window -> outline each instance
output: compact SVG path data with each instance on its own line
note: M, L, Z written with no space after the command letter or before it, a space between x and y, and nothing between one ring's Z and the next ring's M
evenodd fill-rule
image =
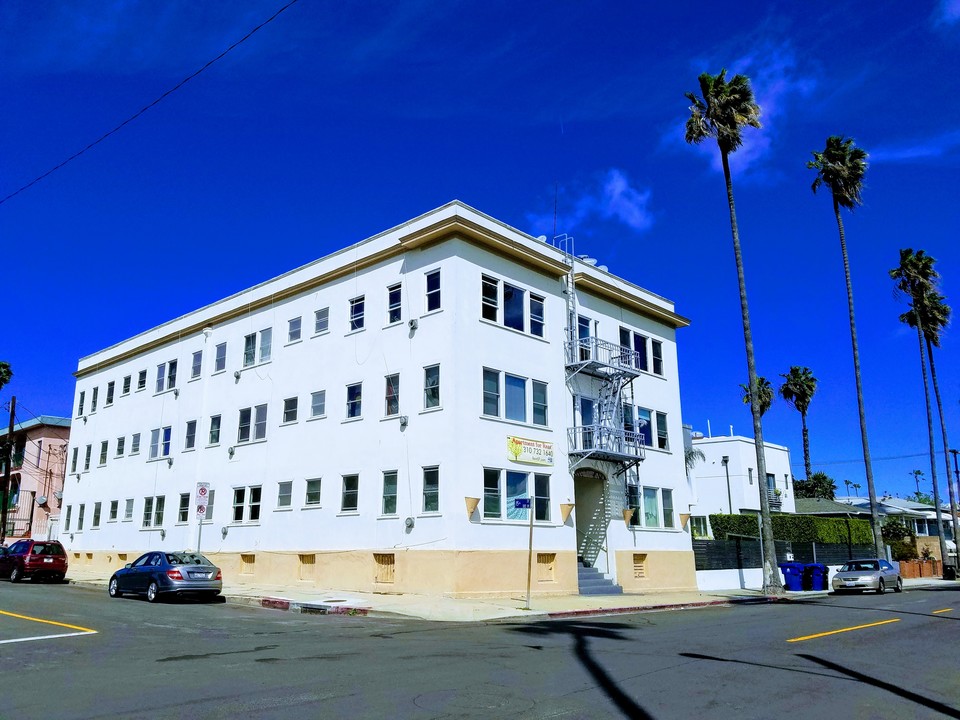
M92 444L87 444L85 450L84 466L83 468L84 472L89 471L92 453Z
M399 323L402 318L402 309L401 305L402 295L401 284L395 284L387 288L388 297L387 320L388 324Z
M131 389L131 383L132 379L130 375L123 377L122 383L122 387L121 394L126 395L130 393Z
M534 500L535 520L540 521L550 521L550 476L543 474L534 474Z
M674 510L673 505L672 490L662 488L661 493L663 512L663 528L674 528Z
M105 402L105 406L109 406L113 404L114 400L115 388L115 381L111 381L107 383L107 388Z
M382 515L396 515L397 511L397 471L384 471L383 476L382 511Z
M320 417L325 416L325 391L316 391L311 394L311 417Z
M323 308L315 311L315 334L327 332L329 328L329 308Z
M122 457L124 453L125 449L125 436L121 436L116 439L116 457Z
M400 387L399 374L387 375L385 381L385 417L394 416L399 414L399 395Z
M225 370L226 365L227 347L227 343L224 342L216 345L215 350L215 361L214 372L221 372Z
M85 506L84 504L80 504L78 509L77 526L77 532L84 530L83 529Z
M235 523L248 522L254 523L259 521L260 517L261 495L261 486L252 486L248 488L242 487L234 488L233 507L233 512L232 521Z
M659 375L663 376L663 361L662 342L654 340L652 342L651 340L653 364L653 373Z
M131 445L130 454L135 455L139 453L140 447L140 433L134 433L131 437Z
M190 493L181 493L179 496L179 502L177 522L180 523L184 523L188 522L189 517Z
M298 400L297 396L292 398L288 398L284 400L283 417L283 423L292 423L297 421L298 413Z
M503 322L504 326L520 331L524 331L524 306L525 294L523 290L503 282Z
M486 276L482 276L482 306L481 310L482 318L497 323L499 311L499 281L493 278Z
M484 477L483 517L490 519L529 520L528 509L516 507L516 500L530 497L528 490L529 473L506 470L484 468ZM549 521L550 515L549 475L535 473L533 504L536 520Z
M64 528L64 531L69 531L71 524L72 506L68 505L66 509Z
M79 394L78 403L77 415L78 417L82 416L84 411L85 395L85 391L81 391Z
M319 506L321 503L321 481L320 477L315 479L308 479L306 483L305 506Z
M301 340L301 316L288 320L288 342L292 343Z
M249 367L258 362L263 363L271 360L272 344L272 328L267 328L257 333L253 333L245 336L244 344L243 367ZM258 350L258 340L259 342L259 353Z
M648 371L647 342L647 338L624 327L620 327L620 344L625 356L629 357L629 362L624 362L643 371Z
M439 512L439 467L428 467L423 469L423 513L431 513Z
M292 502L292 481L286 481L278 483L278 489L277 508L286 508L291 506Z
M347 419L356 418L361 417L362 405L362 383L352 384L347 386L347 392L346 415Z
M531 293L529 303L530 327L530 334L539 337L544 337L544 298Z
M191 420L186 423L186 427L184 443L184 450L194 449L196 442L197 420Z
M431 365L423 369L423 409L428 410L431 408L440 407L440 365Z
M359 475L345 475L343 478L341 512L356 512L358 507L358 491Z
M643 515L645 527L660 527L660 518L658 496L658 492L656 488L652 488L644 487L642 492L643 502Z
M142 520L142 527L146 528L153 527L158 527L162 525L163 519L165 500L165 496L158 496L156 497L146 497L144 501L144 508Z
M657 448L664 450L669 450L667 426L667 418L664 413L656 412L657 440Z
M533 380L532 383L532 393L533 423L537 425L547 426L548 422L547 386L546 383Z
M107 461L108 445L108 441L102 441L100 449L99 464L101 466L105 465Z
M97 408L98 400L98 394L99 388L95 387L92 391L91 400L91 405L90 410L91 414L96 412Z
M350 331L361 330L364 326L364 296L360 296L349 301L349 327Z
M650 410L639 407L636 408L637 418L637 431L640 436L642 443L647 447L653 447L653 433L651 420L652 414Z
M102 503L97 501L94 505L93 515L91 527L94 528L99 528L100 524L101 514L101 509Z
M505 373L504 378L505 394L505 415L506 419L522 422L526 422L526 379Z
M155 393L160 393L175 388L176 384L177 364L177 360L172 360L166 363L162 363L157 366L156 383Z
M704 538L709 536L707 520L706 516L694 516L690 518L690 525L692 534L694 538Z
M483 415L499 417L500 411L500 386L499 382L500 374L498 371L484 368L483 373Z
M215 415L210 417L209 438L208 445L216 445L220 443L221 415Z
M115 522L118 518L118 507L119 503L116 499L110 502L108 522Z
M748 477L749 485L753 485L753 468L748 468Z
M208 496L208 500L205 514L204 519L205 522L209 522L213 520L213 515L215 496L216 491L211 489Z
M484 469L484 481L483 514L483 518L495 518L499 519L501 515L500 479L501 471L496 469Z
M131 521L133 517L134 505L134 498L129 498L125 500L125 510L123 520L126 521Z
M151 439L149 451L149 459L152 460L161 457L167 457L170 453L170 449L172 433L172 428L168 426L163 428L155 429L151 430Z
M426 311L428 312L441 309L441 281L440 270L434 270L426 274Z
M77 469L79 449L78 447L74 447L72 451L71 468L70 472L75 473Z
M192 354L191 373L191 380L200 377L202 365L202 349L201 351L197 351Z
M138 379L137 390L142 390L146 388L147 376L147 370L141 370L138 375Z
M627 503L628 509L633 510L629 523L630 526L641 526L641 519L638 511L640 507L640 498L641 490L639 486L635 485L627 485Z
M264 439L266 434L267 412L267 405L263 404L250 408L244 408L239 411L238 443L243 443L251 441L251 420L253 425L253 433L252 438L254 441Z

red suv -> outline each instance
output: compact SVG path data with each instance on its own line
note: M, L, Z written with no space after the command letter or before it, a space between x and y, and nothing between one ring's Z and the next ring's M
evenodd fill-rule
M25 539L16 542L8 548L0 548L0 577L8 576L13 583L29 577L38 579L45 578L58 582L63 580L68 569L67 555L61 543L57 541Z

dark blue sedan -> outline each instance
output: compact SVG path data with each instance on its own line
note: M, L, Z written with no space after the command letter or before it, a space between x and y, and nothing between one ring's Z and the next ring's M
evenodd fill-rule
M190 552L172 552L154 551L146 553L113 574L108 585L108 592L111 598L118 598L126 594L144 595L149 602L156 602L164 595L203 595L213 598L222 592L222 571L201 554Z

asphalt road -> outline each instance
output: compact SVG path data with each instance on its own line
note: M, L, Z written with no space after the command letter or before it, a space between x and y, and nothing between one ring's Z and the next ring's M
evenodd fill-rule
M809 601L540 622L460 624L355 617L315 616L214 603L184 602L154 605L135 599L110 600L104 592L70 585L12 585L0 580L0 717L11 720L138 717L177 718L611 718L703 719L708 718L960 718L960 676L957 665L960 590L914 590L898 594L827 597Z

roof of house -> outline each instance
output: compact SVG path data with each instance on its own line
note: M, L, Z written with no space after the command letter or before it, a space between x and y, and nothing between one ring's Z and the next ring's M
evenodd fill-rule
M796 514L809 515L834 515L838 514L849 515L863 515L870 513L857 506L838 502L831 500L820 498L796 498L795 501Z
M69 428L71 425L71 419L62 417L45 415L41 415L33 419L14 423L14 434L37 427L48 426ZM4 431L0 433L0 439L5 438L8 432Z

